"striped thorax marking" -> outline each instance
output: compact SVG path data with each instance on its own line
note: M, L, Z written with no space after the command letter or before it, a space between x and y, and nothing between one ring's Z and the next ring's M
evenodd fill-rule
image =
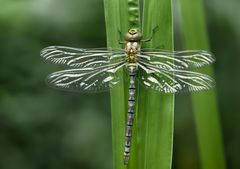
M137 53L141 52L140 51L140 43L138 42L127 42L126 45L125 49L126 57L126 62L129 63L136 63L137 61Z

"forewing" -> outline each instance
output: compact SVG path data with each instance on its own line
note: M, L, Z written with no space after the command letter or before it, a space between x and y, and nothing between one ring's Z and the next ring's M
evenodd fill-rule
M75 91L80 92L100 92L108 90L108 88L113 86L118 83L119 79L115 74L118 70L124 66L124 62L121 63L108 65L107 67L103 67L100 69L84 68L86 69L72 69L68 70L60 71L50 74L47 78L47 83L51 86L55 88L59 88L65 90Z
M139 60L146 62L157 67L170 70L171 69L185 69L201 67L213 63L215 60L214 56L209 52L208 51L200 50L196 50L176 51L167 51L156 49L142 49L141 53L139 55Z
M108 65L109 64L115 62L120 62L124 60L124 51L121 49L109 49L105 48L93 49L84 49L76 48L61 46L51 46L44 48L40 53L40 54L44 59L56 64L62 64L78 68L96 68Z
M204 74L199 73L191 71L181 70L171 69L173 70L160 69L157 67L151 65L141 64L139 62L139 67L143 69L144 70L142 74L140 76L140 81L145 87L150 88L159 92L169 93L188 92L204 90L208 90L214 86L214 80L210 77Z

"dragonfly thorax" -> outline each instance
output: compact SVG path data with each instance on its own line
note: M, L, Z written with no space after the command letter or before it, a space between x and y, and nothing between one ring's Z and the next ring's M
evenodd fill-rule
M136 54L140 53L140 43L136 42L127 42L125 48L125 53L126 59L125 57L127 64L127 66L130 72L138 70L137 69L137 63L136 65L138 57L138 55Z
M127 42L125 47L126 61L128 63L136 63L137 61L137 55L140 51L140 43L136 42Z
M125 53L128 55L135 55L139 53L140 51L140 43L138 42L127 42L125 46Z

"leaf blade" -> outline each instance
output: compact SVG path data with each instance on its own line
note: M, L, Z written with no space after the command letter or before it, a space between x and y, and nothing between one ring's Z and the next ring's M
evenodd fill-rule
M192 98L193 108L196 125L201 162L203 169L225 169L226 167L225 159L223 151L223 146L221 132L216 91L217 90L212 90L207 92L201 93L193 93ZM202 0L196 0L193 2L189 0L179 0L180 13L183 27L182 32L184 36L185 47L188 49L203 49L208 50L209 48L208 38L207 31L205 23L205 19ZM214 76L213 67L207 67L203 69L202 68L201 72ZM191 7L188 5L191 4Z
M141 169L154 169L158 168L165 169L170 169L172 162L173 129L174 107L174 94L169 94L157 93L153 91L140 87L138 97L138 105L137 109L138 121L139 131L138 129L139 147L139 160L138 167ZM149 35L144 37L148 38L153 30L156 26L159 26L159 30L155 33L152 40L149 44L144 46L145 47L156 48L160 47L164 49L172 50L173 46L173 36L172 13L172 2L168 0L145 0L143 8L144 8L143 19L143 35Z

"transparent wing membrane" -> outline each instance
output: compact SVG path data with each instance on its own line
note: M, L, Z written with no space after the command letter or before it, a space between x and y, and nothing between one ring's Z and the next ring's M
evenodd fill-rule
M100 92L108 90L108 89L116 84L117 84L120 79L115 75L116 72L125 65L125 62L120 62L122 63L118 63L107 65L109 66L102 67L99 69L86 68L84 69L72 69L60 71L50 74L47 78L47 82L50 86L61 89L66 90L81 92Z
M173 69L172 70L162 69L161 68L144 63L139 63L139 67L145 71L141 74L139 78L140 82L141 83L146 87L154 90L160 92L169 93L188 92L204 90L208 90L214 86L214 80L210 77L204 74L199 73L190 71Z
M139 55L139 59L145 62L160 68L167 69L184 69L201 67L213 63L215 60L212 54L206 51L200 50L195 50L177 51L171 52L173 51L165 51L157 49L142 49L141 55L140 53Z
M124 153L124 164L127 165L130 157L131 134L134 118L135 90L135 79L139 80L139 83L150 89L160 92L167 93L190 92L210 89L214 84L214 80L207 75L191 71L191 69L201 67L213 63L215 60L212 54L206 51L200 50L173 51L166 51L158 49L143 49L139 50L141 46L140 42L146 42L149 40L141 40L142 36L138 29L130 29L125 36L126 45L124 49L111 49L107 48L91 49L84 49L61 46L51 46L43 49L40 54L44 59L53 63L70 66L73 69L64 70L52 73L47 78L47 83L54 88L79 92L100 92L105 91L114 86L124 77L118 71L124 67L126 71L120 71L123 72L128 72L129 76L123 80L128 80L129 84L129 90L128 109L126 135ZM157 30L155 27L152 34Z
M126 55L124 49L109 49L105 48L93 49L84 49L59 46L52 46L45 48L41 51L41 55L44 59L57 64L67 65L74 68L72 69L60 71L50 74L47 79L48 84L53 87L80 92L94 92L105 91L110 87L114 86L120 79L115 74L119 69L128 64L125 58ZM137 56L137 64L139 68L144 70L139 79L141 84L148 88L152 89L159 92L172 93L205 90L210 89L214 84L214 80L210 77L204 74L198 73L188 69L201 67L213 63L215 60L212 54L206 51L200 50L174 51L175 52L156 49L142 49L141 51Z
M84 49L76 48L61 46L51 46L46 48L45 48L41 51L40 55L46 60L47 60L56 64L62 64L78 68L96 68L100 66L104 66L109 64L113 62L120 62L124 60L124 51L120 49L111 50L109 49Z

